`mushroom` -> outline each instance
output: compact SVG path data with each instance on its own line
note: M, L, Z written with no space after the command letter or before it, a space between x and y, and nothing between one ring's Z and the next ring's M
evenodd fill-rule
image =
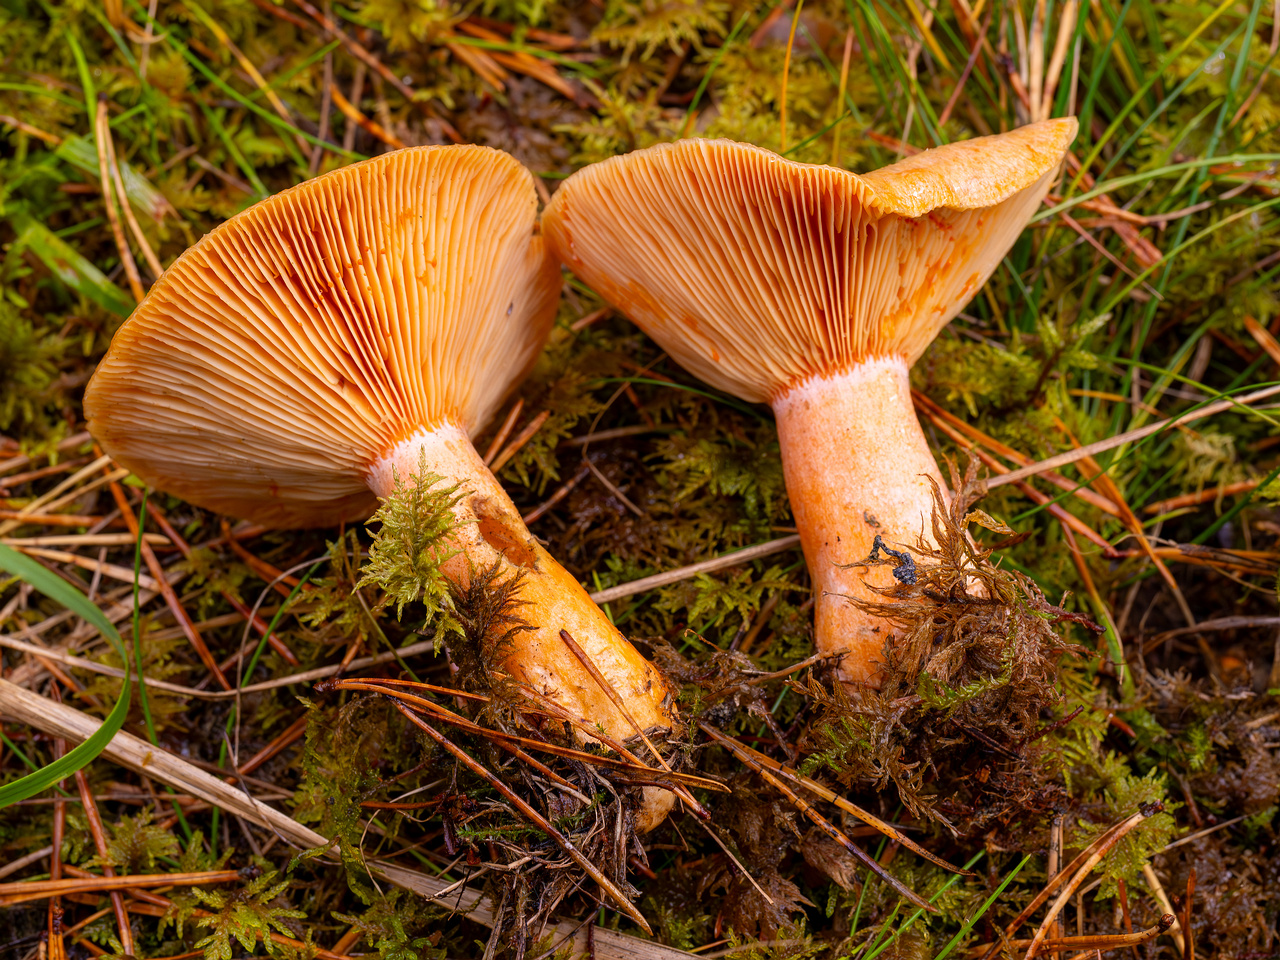
M541 547L470 441L531 367L549 335L563 279L539 233L532 175L509 155L481 146L408 148L329 173L262 201L214 229L173 263L118 332L85 392L88 429L110 455L149 484L202 507L278 528L329 526L368 517L395 486L425 468L459 489L444 576L459 585L498 562L503 577L521 573L518 615L535 628L510 636L502 666L510 676L616 739L672 725L671 693L660 673L635 650L569 573ZM636 825L645 830L659 823L672 803L671 793L648 788ZM632 715L628 719L560 635L566 629Z
M793 162L754 146L720 140L690 140L661 144L585 168L564 181L543 216L543 233L561 261L656 340L677 362L706 382L744 400L769 403L775 412L788 493L815 590L818 651L844 655L840 671L847 682L877 684L892 625L850 601L879 601L902 567L866 566L878 534L884 546L930 544L931 480L946 489L912 408L908 371L937 334L986 281L1037 207L1077 130L1075 118L1042 121L1005 134L948 144L862 176L831 167Z

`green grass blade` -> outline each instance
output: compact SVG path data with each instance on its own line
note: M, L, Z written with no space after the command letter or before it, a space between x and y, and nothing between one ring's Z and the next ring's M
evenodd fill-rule
M98 607L83 594L32 559L6 546L0 545L0 569L19 578L97 628L119 654L125 666L125 676L120 695L102 725L88 740L69 751L61 758L22 778L0 787L0 809L43 792L84 767L99 755L122 727L129 709L133 677L128 668L129 660L118 632Z
M1081 164L1079 171L1072 180L1065 193L1069 195L1073 193L1086 173L1118 130L1130 112L1140 103L1157 79L1164 74L1204 31L1208 29L1218 18L1235 4L1236 0L1224 0L1221 4L1199 24L1182 42L1177 48L1170 53L1117 114Z
M105 275L67 243L58 237L43 224L22 213L11 214L11 222L17 234L10 252L27 249L37 256L54 275L67 287L120 317L126 317L133 312L135 304L131 297L108 279Z
M1016 877L1031 858L1032 854L1027 854L1017 866L1002 881L993 893L985 900L981 906L962 926L959 930L934 958L934 960L944 960L966 935Z
M754 12L750 9L740 17L738 21L720 47L696 89L686 114L686 118L678 138L682 139L686 136L695 117L697 108L712 78L726 53Z
M1164 166L1138 173L1122 176L1098 184L1086 193L1071 197L1031 218L1031 223L1037 223L1071 209L1083 202L1128 186L1146 183L1151 180L1175 174L1190 172L1203 168L1220 165L1225 167L1237 165L1258 163L1263 164L1280 162L1280 153L1249 153L1206 157ZM1248 172L1237 169L1236 173Z
M903 921L902 926L883 942L876 946L859 960L873 960L897 941L925 912L923 908L916 908L907 919ZM929 898L929 902L933 903L955 884L960 879L960 875L956 874L949 877L943 885L934 895ZM987 851L981 849L964 865L966 870L970 870ZM894 910L895 914L903 901L899 900L895 905ZM889 920L882 929L887 929L893 915L892 913Z
M168 202L156 187L126 162L119 162L126 194L133 207L158 223L169 209ZM69 136L54 150L54 154L90 177L96 183L99 176L99 166L96 148L90 140L77 136Z
M252 675L269 639L273 634L278 624L298 594L306 585L321 565L328 560L327 556L316 561L292 589L284 603L280 605L268 626L246 668L242 674L246 683Z

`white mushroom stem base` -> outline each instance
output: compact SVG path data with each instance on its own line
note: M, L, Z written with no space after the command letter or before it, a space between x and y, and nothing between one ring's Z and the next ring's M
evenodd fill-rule
M844 655L840 673L847 682L877 685L885 646L894 632L893 625L858 608L849 598L887 603L864 584L884 588L894 585L893 566L841 567L867 559L877 533L888 547L916 554L917 540L936 546L931 534L932 492L927 478L932 477L946 495L946 489L914 413L905 357L875 358L840 373L806 380L773 401L788 493L814 587L816 640L819 653Z
M622 742L636 735L636 729L559 636L562 629L569 633L622 700L635 723L643 730L669 730L673 724L667 709L669 692L665 681L613 625L577 581L532 537L509 497L486 466L461 428L448 424L418 431L370 469L369 486L381 499L392 494L395 483L417 475L420 465L458 486L463 495L454 508L456 524L450 540L458 553L442 566L443 574L455 583L466 584L473 570L486 570L499 561L502 578L522 573L516 614L536 629L516 633L509 641L501 669L592 725L599 723L610 737ZM671 792L645 787L645 799L635 825L644 832L660 823L675 801ZM575 729L580 741L586 735Z

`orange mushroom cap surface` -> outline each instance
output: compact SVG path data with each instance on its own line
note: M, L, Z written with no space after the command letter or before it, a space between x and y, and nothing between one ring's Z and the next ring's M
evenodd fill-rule
M89 430L115 459L150 484L204 507L277 527L321 526L365 518L378 506L366 480L372 465L417 429L450 420L471 432L482 426L535 361L551 328L560 286L559 269L536 232L536 198L530 173L512 157L488 147L414 147L342 168L272 196L217 227L177 259L118 332L85 393Z
M931 544L931 478L945 488L911 405L908 368L991 275L1041 201L1078 127L1069 117L1032 124L1006 134L942 146L865 175L787 160L759 147L719 140L688 140L652 147L582 169L564 182L543 217L544 234L562 262L653 337L679 363L705 382L744 399L773 405L789 495L815 589L816 638L820 652L843 656L842 673L851 682L876 683L895 625L860 608L857 601L884 601L880 591L893 585L891 568L865 566L877 533L890 545Z

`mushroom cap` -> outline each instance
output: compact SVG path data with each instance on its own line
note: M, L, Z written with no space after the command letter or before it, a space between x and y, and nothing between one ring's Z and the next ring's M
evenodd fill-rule
M120 329L85 391L88 427L106 451L148 483L203 507L278 527L322 526L369 516L378 504L366 481L372 465L413 432L449 421L472 432L490 418L509 390L527 374L550 333L561 283L559 268L536 229L537 202L531 173L506 153L479 146L430 146L400 150L320 176L264 200L217 227L176 260Z
M768 401L813 376L834 374L873 357L900 355L913 362L995 269L1039 203L1078 128L1074 117L1035 123L1004 134L944 145L863 176L831 167L793 162L759 147L723 140L688 140L662 144L586 167L563 182L543 216L543 233L563 263L648 333L684 367L711 385L751 401Z

